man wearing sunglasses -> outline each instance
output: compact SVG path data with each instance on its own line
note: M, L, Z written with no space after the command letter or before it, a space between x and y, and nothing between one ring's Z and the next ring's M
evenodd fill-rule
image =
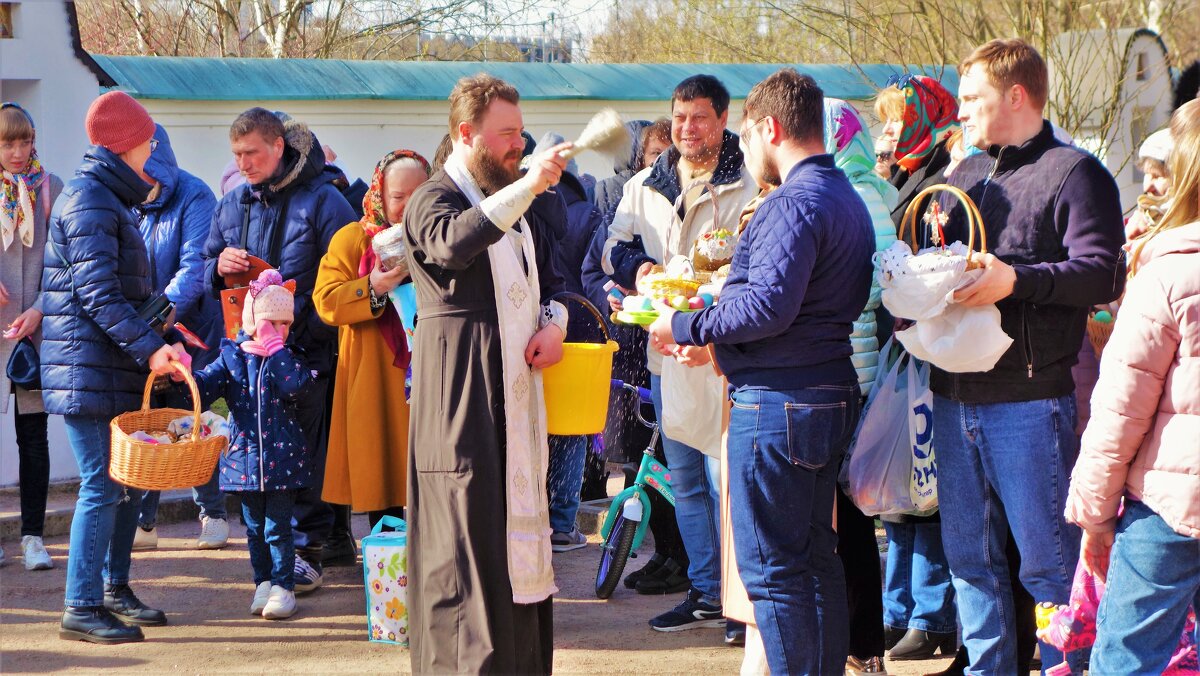
M734 547L741 576L751 602L772 674L841 674L848 656L848 607L833 518L837 473L858 417L859 395L849 336L870 291L874 237L870 212L824 146L824 94L811 77L783 68L755 86L744 101L742 136L747 169L761 184L778 185L757 208L738 243L719 304L691 314L666 312L650 327L652 344L665 354L682 345L715 345L716 359L733 389L727 446Z

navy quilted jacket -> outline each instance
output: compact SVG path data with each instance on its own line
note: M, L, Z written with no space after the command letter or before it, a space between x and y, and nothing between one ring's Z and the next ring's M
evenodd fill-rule
M333 182L340 174L325 171L325 159L315 136L302 124L288 120L285 152L281 164L280 175L267 185L242 184L224 195L218 206L204 250L206 283L212 295L218 296L225 282L217 273L217 258L226 247L242 247L242 225L248 223L245 247L250 254L265 260L279 270L284 279L296 279L295 317L288 343L301 348L311 368L323 372L332 371L337 332L317 317L311 296L320 260L337 230L359 218Z
M247 353L237 346L249 338L240 333L238 343L222 338L219 356L206 367L194 374L205 407L224 396L230 411L230 447L221 457L219 482L221 490L231 492L286 490L311 486L314 478L312 456L297 415L296 402L313 383L313 376L302 360L286 347L267 359Z
M115 154L100 145L87 149L83 161L55 204L51 215L50 242L45 251L43 278L43 339L40 351L44 405L50 414L108 417L139 408L145 384L149 357L166 343L138 315L136 309L153 291L146 249L131 208L145 200L152 188Z
M671 321L675 342L686 345L716 344L715 357L732 385L782 389L858 381L850 358L853 351L849 338L855 322L868 298L873 270L874 230L868 208L829 154L809 157L793 167L782 184L763 201L736 245L731 270L718 304L694 313L676 313Z
M212 191L202 180L179 167L165 129L159 124L154 136L160 142L146 164L145 172L160 183L161 189L153 201L134 207L134 214L150 255L155 290L164 293L175 303L177 320L201 337L212 348L205 353L189 349L196 361L193 367L200 368L215 358L223 331L223 324L218 301L207 294L204 282L204 263L201 253L209 231L217 201Z

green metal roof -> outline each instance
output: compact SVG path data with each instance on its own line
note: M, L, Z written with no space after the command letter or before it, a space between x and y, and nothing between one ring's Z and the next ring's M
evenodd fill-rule
M95 60L117 82L117 88L144 99L257 101L262 100L359 99L400 100L446 100L457 79L483 71L502 78L516 86L525 100L664 100L682 79L703 72L720 78L735 99L744 98L752 86L785 64L563 64L484 62L349 61L345 60L157 57L93 55ZM937 74L932 67L891 65L788 64L814 77L830 97L859 100L869 98L893 74L905 70ZM952 93L957 90L958 78L954 68L946 68L941 80Z

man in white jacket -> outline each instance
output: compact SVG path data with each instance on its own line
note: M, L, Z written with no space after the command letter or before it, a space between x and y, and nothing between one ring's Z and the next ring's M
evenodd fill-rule
M759 191L745 167L737 135L727 130L730 95L722 83L711 75L696 75L678 84L672 98L672 147L626 183L603 253L603 268L620 286L631 290L655 263L667 264L676 255L690 256L694 243L703 233L717 228L736 233L740 211ZM720 602L719 531L719 458L663 435L663 444L676 501L676 517L689 560L687 573L692 585L687 597L679 606L649 621L651 627L664 632L725 625ZM664 396L722 397L719 386L700 392L663 392L663 357L651 348L647 353L656 413L662 422ZM675 358L686 366L705 366L710 358L704 347L683 347ZM708 452L719 454L719 440Z

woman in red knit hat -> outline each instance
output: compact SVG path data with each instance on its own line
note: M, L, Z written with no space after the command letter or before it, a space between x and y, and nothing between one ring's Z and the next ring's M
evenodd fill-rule
M144 606L129 587L130 558L139 501L125 496L130 490L109 479L110 421L116 415L139 408L147 370L168 375L184 353L139 315L138 308L154 291L146 249L131 207L144 202L158 189L143 167L154 149L155 124L145 109L126 93L110 91L93 102L87 114L86 129L91 143L74 178L68 183L53 210L42 281L44 321L41 351L43 399L47 413L64 416L69 441L80 472L80 488L71 530L65 599L60 638L98 643L120 643L144 640L140 627L166 624L164 612Z

